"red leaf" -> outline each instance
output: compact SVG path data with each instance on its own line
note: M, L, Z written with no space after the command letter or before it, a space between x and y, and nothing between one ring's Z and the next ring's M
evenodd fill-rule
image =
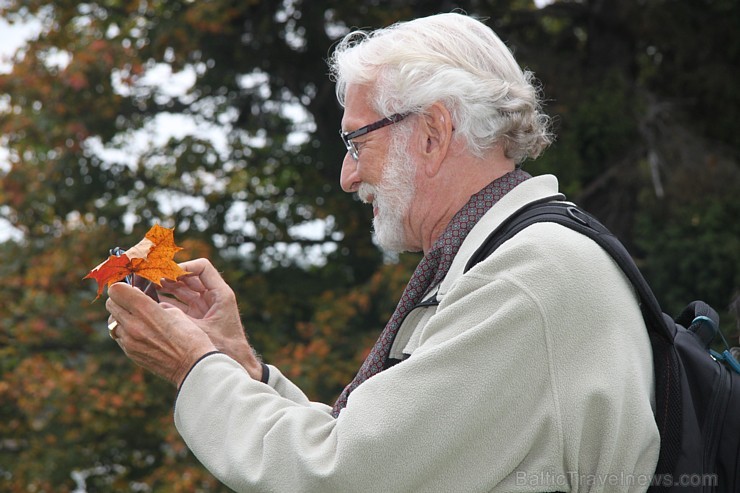
M108 286L123 279L131 273L130 262L129 258L124 254L120 256L111 255L107 260L100 264L88 273L83 279L93 278L98 282L98 289L96 299L102 294L104 287Z

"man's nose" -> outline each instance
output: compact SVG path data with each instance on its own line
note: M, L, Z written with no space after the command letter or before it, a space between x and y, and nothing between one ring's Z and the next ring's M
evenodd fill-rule
M344 157L340 177L340 183L341 187L345 192L352 193L357 191L361 182L358 171L358 162L347 152Z

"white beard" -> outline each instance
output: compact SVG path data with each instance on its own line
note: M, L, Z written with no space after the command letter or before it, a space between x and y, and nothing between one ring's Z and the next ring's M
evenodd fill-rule
M415 195L415 177L416 167L409 157L406 149L408 139L399 132L392 137L387 159L379 185L361 184L358 190L358 194L361 200L368 203L368 197L374 196L373 206L378 210L372 222L376 241L385 252L400 253L409 249L409 242L404 231L403 224Z

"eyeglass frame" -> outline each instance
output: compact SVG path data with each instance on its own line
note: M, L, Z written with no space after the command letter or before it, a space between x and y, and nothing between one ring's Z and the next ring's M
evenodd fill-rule
M372 123L350 132L345 132L340 129L339 132L341 138L348 152L355 161L359 161L359 152L352 140L358 137L362 136L379 129L399 122L411 114L409 113L397 113L385 118L384 118Z

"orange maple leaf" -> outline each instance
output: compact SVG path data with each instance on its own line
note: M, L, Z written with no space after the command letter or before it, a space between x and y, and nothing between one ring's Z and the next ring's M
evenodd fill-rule
M89 272L83 279L93 278L98 282L98 287L96 299L100 297L104 288L109 286L131 274L136 274L161 287L161 279L175 280L188 273L173 261L175 253L183 249L174 243L174 229L165 228L155 224L140 242L127 250L119 256L113 255Z

